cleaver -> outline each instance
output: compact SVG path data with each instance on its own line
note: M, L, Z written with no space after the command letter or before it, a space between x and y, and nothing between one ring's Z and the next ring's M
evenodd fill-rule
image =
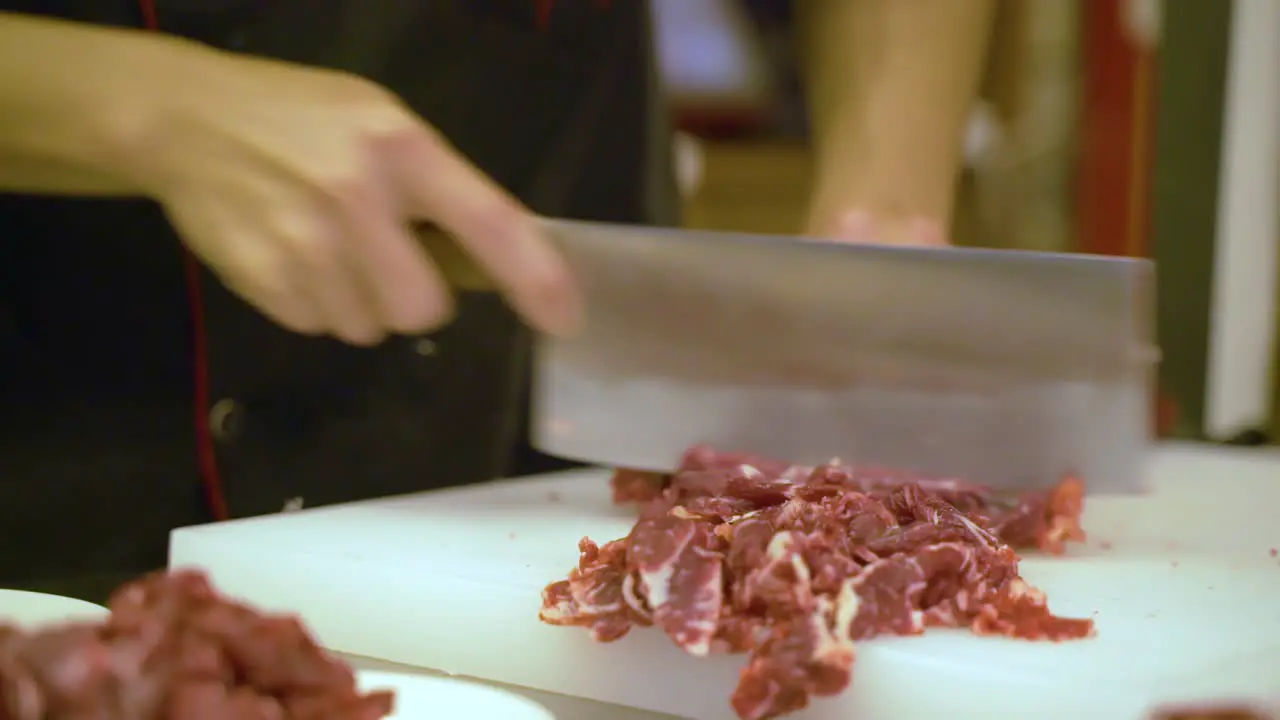
M1068 473L1080 473L1092 493L1130 493L1143 491L1146 448L1150 440L1153 376L1159 353L1153 341L1154 266L1148 260L1032 251L843 244L802 237L683 230L548 219L541 221L577 276L587 305L582 331L570 338L539 337L535 343L531 428L533 445L544 453L597 465L670 472L689 448L700 444L811 465L832 461L957 478L1007 491L1049 487Z

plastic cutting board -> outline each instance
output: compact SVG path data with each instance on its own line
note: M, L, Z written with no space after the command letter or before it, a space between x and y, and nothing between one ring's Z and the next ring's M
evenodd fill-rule
M170 546L173 565L204 565L225 590L264 606L300 612L327 646L348 653L689 718L730 720L728 698L742 661L735 656L699 660L683 655L655 631L640 631L613 645L594 645L582 631L539 624L539 590L574 565L578 538L612 539L628 532L632 514L610 505L605 471L581 471L178 530ZM1159 701L1262 697L1280 689L1280 564L1274 554L1280 535L1273 513L1280 498L1280 453L1173 446L1157 451L1150 465L1153 496L1095 499L1085 514L1092 541L1066 558L1025 560L1024 575L1047 591L1053 608L1064 614L1093 614L1099 627L1097 639L1060 645L975 637L961 631L930 632L923 637L882 639L861 644L853 687L839 698L820 701L796 718L989 718L994 716L1134 720Z

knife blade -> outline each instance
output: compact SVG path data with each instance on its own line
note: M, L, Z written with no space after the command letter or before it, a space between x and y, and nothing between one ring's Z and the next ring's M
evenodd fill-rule
M1142 462L1149 437L1150 383L1157 352L1152 341L1152 266L1144 260L1024 251L848 245L807 238L677 230L545 219L547 232L562 250L583 287L588 319L582 332L571 338L538 338L535 356L533 444L549 454L610 466L670 471L688 447L703 444L814 465L832 459L967 479L1001 488L1032 488L1053 484L1066 472L1083 473L1093 492L1133 492L1142 489Z

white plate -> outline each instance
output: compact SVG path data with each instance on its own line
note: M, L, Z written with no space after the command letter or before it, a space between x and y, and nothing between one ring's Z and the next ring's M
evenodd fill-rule
M89 602L63 596L26 591L0 589L0 623L14 624L28 628L46 624L80 621L93 621L101 619L110 614L106 608Z
M505 720L555 720L549 710L525 697L490 686L461 680L421 675L371 671L359 671L357 675L357 684L362 691L392 690L396 693L395 712L390 717L394 720L472 720L476 718L501 718Z

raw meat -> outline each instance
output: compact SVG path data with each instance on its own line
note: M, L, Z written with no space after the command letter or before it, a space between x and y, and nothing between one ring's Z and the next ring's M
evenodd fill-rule
M581 539L579 566L544 590L541 619L549 624L584 627L601 643L621 638L634 626L656 626L688 654L745 653L749 655L729 702L743 720L777 717L806 707L811 697L837 694L850 684L856 642L883 634L918 635L928 627L966 627L979 634L1054 641L1091 637L1092 620L1054 617L1043 594L1019 578L1015 547L1063 553L1065 542L1085 539L1079 524L1085 486L1077 477L1067 477L1051 490L1010 498L957 480L919 478L892 471L851 467L838 463L806 468L770 460L694 447L674 475L618 470L612 480L615 502L638 504L640 517L628 537L599 545L588 538Z
M0 625L0 720L165 720L378 720L392 713L393 699L389 693L360 694L351 669L318 646L295 617L266 615L219 596L203 575L193 571L154 574L119 589L110 602L111 615L103 622L73 624L31 631Z

